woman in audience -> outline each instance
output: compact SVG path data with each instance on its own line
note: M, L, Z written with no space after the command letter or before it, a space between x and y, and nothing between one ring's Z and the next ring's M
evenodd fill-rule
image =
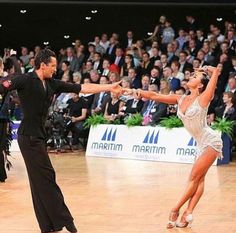
M121 68L120 77L127 76L128 76L128 72L129 68L134 68L134 63L133 56L131 54L127 54L125 57L125 62L123 66Z
M106 105L104 116L109 122L114 122L117 118L118 120L119 116L118 114L121 110L124 105L124 104L119 98L117 94L111 93L111 99Z
M109 81L110 83L114 83L120 81L120 76L118 72L110 72L109 75Z

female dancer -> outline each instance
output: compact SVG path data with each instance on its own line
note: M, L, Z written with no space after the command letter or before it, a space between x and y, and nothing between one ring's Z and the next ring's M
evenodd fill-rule
M172 209L170 213L169 220L167 228L172 228L176 226L181 228L190 226L193 219L192 213L204 191L204 181L206 173L217 157L221 157L222 145L221 137L207 125L207 119L206 121L208 106L213 98L219 74L219 70L215 67L207 66L199 70L195 71L190 77L188 84L187 84L192 94L180 96L175 94L169 95L164 95L153 92L140 90L124 90L129 94L133 93L140 97L170 104L174 104L178 103L178 115L183 122L185 127L197 142L200 152L192 169L187 187L183 195ZM180 209L188 200L188 205L183 214L179 223L176 223ZM212 77L208 80L205 71Z

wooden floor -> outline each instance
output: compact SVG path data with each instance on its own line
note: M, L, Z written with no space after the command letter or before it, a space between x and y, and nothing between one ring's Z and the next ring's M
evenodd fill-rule
M225 166L211 168L207 176L205 193L194 213L194 220L192 229L178 229L166 230L165 228L170 209L175 203L183 191L192 165L168 163L138 161L89 157L85 157L83 152L71 154L50 155L57 174L57 180L64 194L66 202L74 217L80 233L157 233L168 232L179 233L183 232L194 233L236 233L236 163ZM14 153L14 169L9 173L9 177L6 183L0 183L0 233L35 233L40 232L34 215L26 172L22 158L19 153Z

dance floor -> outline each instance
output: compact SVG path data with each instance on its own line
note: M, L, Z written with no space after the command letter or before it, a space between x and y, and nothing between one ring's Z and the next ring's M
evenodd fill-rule
M164 233L168 232L179 233L183 232L194 233L236 233L236 163L234 162L229 165L217 167L211 167L207 175L205 193L195 211L192 229L176 229L169 230L165 229L170 209L183 192L192 165L169 163L138 161L89 157L85 157L83 152L50 155L52 162L57 173L57 181L63 192L66 202L74 217L80 233ZM0 233L36 233L40 232L34 215L26 172L22 158L19 153L14 153L12 161L14 165L14 169L10 171L7 183L0 183Z

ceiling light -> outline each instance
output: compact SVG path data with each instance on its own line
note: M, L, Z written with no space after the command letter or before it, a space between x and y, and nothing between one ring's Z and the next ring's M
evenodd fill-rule
M44 45L49 45L49 44L48 40L47 42L43 42Z
M215 19L219 22L223 20L223 18L217 18Z
M95 14L99 11L96 10L91 10L91 13Z
M72 42L72 45L75 46L75 42Z
M153 32L148 32L147 35L149 35L149 36L153 35Z
M88 16L84 19L89 20L91 20L91 18L92 17Z
M68 35L64 35L64 36L65 39L69 39L71 37Z
M24 9L23 9L19 11L21 12L20 13L24 14L28 11Z
M0 29L2 26L2 24L0 24Z

